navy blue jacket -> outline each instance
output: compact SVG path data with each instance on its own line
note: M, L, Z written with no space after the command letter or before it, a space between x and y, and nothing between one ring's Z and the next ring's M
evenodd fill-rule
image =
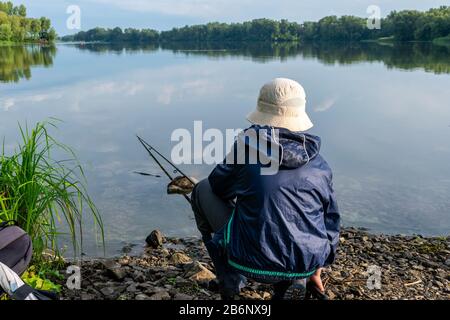
M281 151L279 158L280 164L278 173L271 175L261 175L262 163L224 164L217 165L208 178L214 193L224 200L236 199L236 206L232 217L223 230L223 242L226 246L229 265L243 275L253 278L281 280L309 277L317 268L329 265L334 261L339 238L339 230L340 216L332 185L332 172L327 163L319 153L321 142L319 137L306 133L292 132L286 129L277 129L279 133L277 140L272 127L251 126L256 132L264 131L268 141L278 145ZM247 139L244 144L251 149L255 144Z

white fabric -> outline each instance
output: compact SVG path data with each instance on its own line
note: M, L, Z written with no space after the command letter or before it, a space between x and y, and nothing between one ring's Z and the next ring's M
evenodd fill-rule
M19 288L24 285L24 283L22 279L12 270L4 264L0 262L0 287L10 296ZM25 300L39 300L33 295L35 294L29 294Z
M256 110L249 114L247 118L250 122L255 124L286 128L292 131L306 131L314 126L306 112L306 95L302 86L296 81L284 78L277 78L261 87Z

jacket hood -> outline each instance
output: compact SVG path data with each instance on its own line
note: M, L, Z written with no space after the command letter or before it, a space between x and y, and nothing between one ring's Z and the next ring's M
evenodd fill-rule
M279 129L279 143L282 148L282 160L281 165L288 168L297 168L307 163L313 159L320 153L321 141L320 137L306 133L298 132L293 132L283 128Z
M281 167L292 169L297 168L306 164L316 157L320 153L321 141L320 137L306 133L300 132L294 132L284 128L277 128L265 126L254 125L244 131L244 135L241 135L237 138L252 150L256 150L259 154L277 161L279 161ZM271 147L267 150L263 150L259 146L267 142ZM278 154L271 153L272 146L278 146ZM247 134L251 128L257 134Z

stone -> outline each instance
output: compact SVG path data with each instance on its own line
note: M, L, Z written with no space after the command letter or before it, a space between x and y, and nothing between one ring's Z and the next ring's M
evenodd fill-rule
M149 247L156 248L161 247L164 241L164 237L161 231L157 230L155 230L150 233L150 235L146 238L146 242Z
M192 263L192 259L188 256L184 254L179 252L176 252L170 257L169 262L176 265L181 264L185 264Z
M150 297L148 295L144 294L138 294L137 296L136 294L135 300L150 300Z
M269 292L266 291L262 293L262 299L265 300L270 300L272 296Z
M139 282L141 283L145 281L145 276L143 272L141 271L136 270L133 274L133 277L134 281Z
M80 295L81 300L94 300L95 298L95 296L91 294L83 292L82 294L81 292L81 297Z
M170 251L168 249L164 248L162 249L161 250L161 256L165 258L169 256L170 255Z
M416 270L423 271L424 269L425 268L421 265L414 265L412 268Z
M126 277L126 273L121 264L110 259L111 260L106 260L102 262L103 266L106 270L108 275L113 278L117 280L122 280Z
M149 300L170 300L170 296L168 292L166 291L161 291L156 293L151 296L150 296Z
M336 298L336 294L332 291L328 291L327 294L330 300L334 300Z
M193 297L189 295L182 293L177 293L176 295L175 293L174 300L185 300L183 301L189 300L193 300Z
M210 283L208 282L216 278L216 276L209 270L199 262L198 261L194 261L193 263L186 265L186 269L185 276L191 280L198 282L205 282Z
M261 300L262 298L257 292L253 291L245 291L240 294L240 297L247 300Z
M127 292L133 293L137 292L137 286L134 282L133 284L129 285L126 289Z
M109 297L114 295L115 293L115 291L113 287L106 287L100 290L100 291L104 296Z
M430 268L439 268L440 266L440 264L432 261L431 261L426 260L422 261L423 265Z
M378 300L393 299L446 299L450 294L449 280L450 252L447 247L434 254L423 250L435 244L442 247L441 243L429 238L420 238L420 245L414 237L411 241L401 236L386 236L374 235L344 228L340 237L347 239L339 246L336 261L331 268L324 269L323 278L327 283L327 293L330 299L374 299ZM92 300L97 299L118 300L219 300L217 281L203 244L198 239L187 238L185 239L168 239L164 242L164 247L147 248L141 256L125 256L107 260L94 260L83 262L83 273L82 290L68 290L62 281L61 300ZM250 280L243 291L244 295L237 299L270 299L271 286L257 283ZM378 265L382 270L382 290L367 290L367 271L371 265ZM303 298L300 290L294 287L288 296L292 299ZM180 242L178 248L172 244ZM371 243L377 243L376 247L371 247ZM362 240L366 235L369 241Z

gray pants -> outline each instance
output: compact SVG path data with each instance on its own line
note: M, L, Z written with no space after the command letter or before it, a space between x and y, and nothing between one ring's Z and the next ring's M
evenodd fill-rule
M208 179L204 179L197 184L192 193L192 208L195 215L197 227L205 241L211 239L211 234L216 232L222 228L227 223L230 218L234 208L234 205L232 201L224 201L214 194L209 183Z

